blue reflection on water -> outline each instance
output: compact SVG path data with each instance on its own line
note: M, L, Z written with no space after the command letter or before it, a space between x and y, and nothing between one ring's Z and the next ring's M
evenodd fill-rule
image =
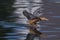
M53 16L51 17L60 18L60 16Z
M9 32L5 33L8 36L2 37L8 39L8 40L16 40L16 39L21 38L21 39L25 39L26 34L24 34L24 30L26 33L27 31L25 31L26 30L25 24L16 24L16 23L9 23L9 22L0 21L0 25L2 25L4 28L11 28L12 26L13 30L11 29L13 32L11 32L9 33ZM23 33L22 32L23 32ZM22 34L21 33L22 33ZM21 34L21 35L20 34ZM1 38L1 37L0 38Z

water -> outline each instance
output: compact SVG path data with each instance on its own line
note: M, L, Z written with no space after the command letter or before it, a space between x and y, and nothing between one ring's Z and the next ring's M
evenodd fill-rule
M32 12L31 13L33 13L38 8L42 6L44 6L45 11L43 12L45 17L46 16L49 20L47 21L40 22L40 31L48 35L47 38L41 38L41 40L60 40L60 15L59 14L60 14L60 11L59 11L60 9L59 9L60 6L58 4L50 4L50 5L46 5L46 4L44 4L42 5L42 4L40 4L40 2L42 3L42 1L39 0L37 1L37 0L33 1L36 2L32 4ZM27 24L27 18L26 17L24 17L22 13L23 12L23 10L28 10L28 11L30 10L28 5L29 5L29 2L27 0L16 0L16 2L14 3L13 7L18 8L15 10L15 12L14 12L15 14L13 15L21 17L21 18L17 19L17 21L13 23L5 22L4 21L0 21L0 25L3 25L4 28L9 28L12 27L12 30L13 32L11 32L10 33L8 32L8 33L6 33L7 34L7 36L5 36L4 38L7 38L8 40L23 40L26 39L26 36L27 36L28 32L30 31L26 28L26 24ZM56 10L56 9L59 9L59 10ZM35 40L37 40L36 38ZM21 19L21 18L23 18ZM50 8L50 9L49 9Z

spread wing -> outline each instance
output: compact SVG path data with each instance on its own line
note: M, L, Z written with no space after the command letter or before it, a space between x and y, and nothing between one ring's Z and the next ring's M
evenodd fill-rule
M28 20L29 20L35 17L34 15L30 13L25 10L23 12L24 17L25 15Z
M33 15L36 15L36 17L42 16L43 14L41 8L36 9L33 13Z

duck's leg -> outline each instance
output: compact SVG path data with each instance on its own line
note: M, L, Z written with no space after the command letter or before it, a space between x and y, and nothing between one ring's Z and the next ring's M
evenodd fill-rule
M35 34L28 33L28 34L25 40L34 40Z

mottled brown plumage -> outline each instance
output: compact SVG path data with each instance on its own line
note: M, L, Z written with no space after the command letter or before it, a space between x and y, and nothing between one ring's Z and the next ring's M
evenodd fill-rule
M36 25L38 21L42 21L49 20L47 18L43 17L35 17L37 18L33 18L27 22L31 25Z

